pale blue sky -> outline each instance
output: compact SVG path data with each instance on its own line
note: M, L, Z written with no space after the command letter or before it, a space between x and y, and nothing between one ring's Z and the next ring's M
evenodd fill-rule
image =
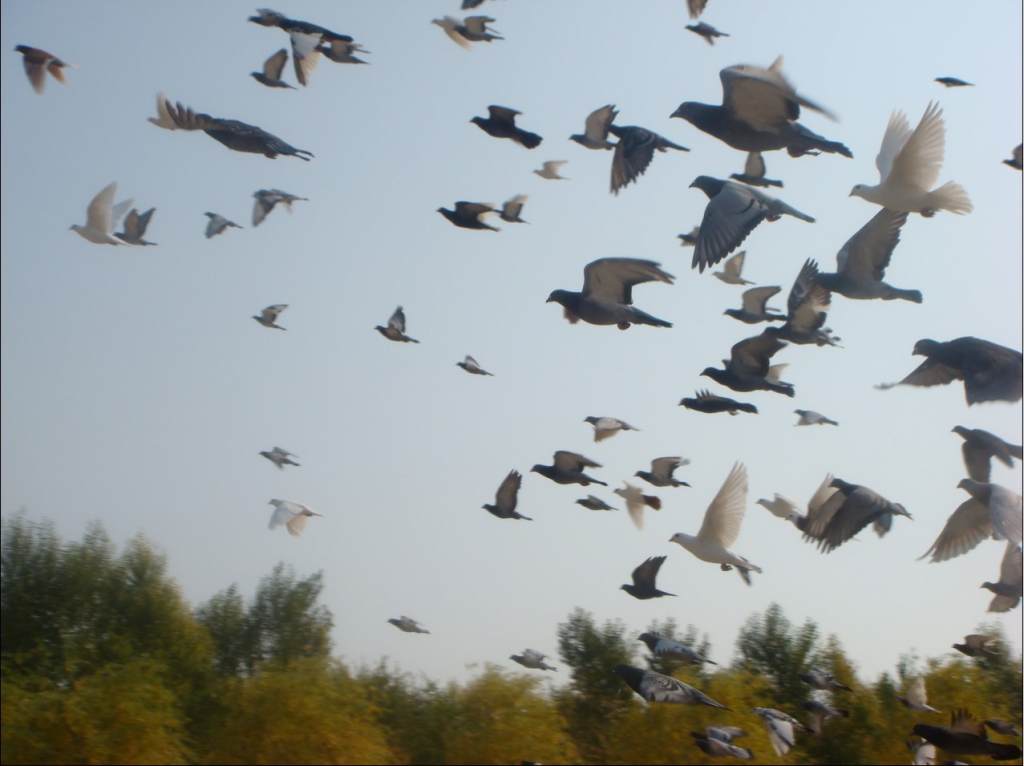
M527 646L555 655L555 626L576 605L640 629L657 617L695 624L710 635L715 660L728 660L741 621L776 600L796 622L811 617L839 637L864 674L892 669L902 652L939 655L982 620L998 621L1020 646L1020 612L988 616L981 581L995 579L1003 547L992 541L947 564L916 562L962 499L959 423L1021 443L1021 405L965 406L962 386L877 392L872 384L901 378L921 360L910 355L915 340L973 335L1021 348L1021 176L1000 163L1021 139L1021 8L1018 2L840 3L711 1L703 20L732 35L711 48L686 30L685 2L493 0L480 8L507 39L462 51L429 21L457 11L458 1L286 2L274 9L352 35L372 52L369 67L320 64L306 90L279 92L247 77L288 40L283 32L248 23L250 2L39 2L0 3L2 210L2 511L53 519L68 538L99 518L118 542L140 532L162 548L192 604L236 581L247 595L278 560L303 573L323 569L338 654L356 663L388 655L406 669L439 678L465 677L467 663L497 661ZM807 256L832 271L836 251L877 209L847 194L855 182L876 183L874 160L890 111L901 108L915 125L931 98L946 109L946 160L940 179L960 181L975 203L971 216L911 217L886 277L895 285L924 291L924 304L835 301L829 319L845 348L790 347L777 355L798 395L750 394L762 414L732 418L687 412L676 403L712 381L697 374L757 330L722 316L742 291L695 272L674 236L699 222L706 197L688 184L700 173L723 177L740 170L745 156L669 115L684 100L720 102L719 69L736 63L768 64L781 52L797 89L839 113L838 124L807 112L804 125L851 148L856 158L766 156L768 175L786 181L780 197L819 220L813 225L789 219L761 226L748 240L747 278L787 290ZM778 491L804 503L826 472L872 488L911 510L881 542L870 531L826 557L800 541L795 530L753 503ZM638 533L624 513L588 513L572 502L588 493L526 472L558 449L575 449L605 465L593 473L615 486L659 455L686 455L691 489L659 490L665 507ZM676 323L673 329L570 326L544 298L555 288L579 289L585 263L607 255L653 258L678 279L634 290L639 307ZM735 549L765 569L752 588L667 542L674 531L693 532L735 459L748 464L749 512ZM610 156L568 142L592 108L616 103L622 124L644 125L693 150L659 155L639 182L614 198L607 191ZM317 156L311 163L233 153L201 133L164 132L147 123L159 90L199 111L256 124ZM142 209L157 206L146 249L93 246L70 231L95 193L112 180ZM459 199L499 202L526 193L525 225L503 224L499 233L456 230L434 211ZM520 125L545 137L534 152L490 137L467 121L493 103L520 109ZM39 97L31 90L13 46L39 46L79 66ZM617 588L644 557L668 554L658 584L681 597L640 603ZM298 500L323 513L299 539L265 529L272 497ZM525 473L519 508L535 522L499 521L480 509L512 467ZM272 186L309 198L249 229L253 190ZM587 415L616 415L643 429L594 445ZM389 343L373 332L402 303L417 346ZM280 472L256 453L277 444L300 454L303 467ZM264 329L248 318L270 303L288 303L283 333ZM840 421L840 428L795 428L794 406L818 410ZM208 209L248 226L208 241L202 237ZM564 182L546 182L529 172L546 159L567 159ZM419 619L433 635L403 635L384 621L403 613ZM453 365L469 352L497 377L470 377ZM931 81L939 75L957 75L978 85L950 92ZM1021 472L995 465L994 480L1020 490Z

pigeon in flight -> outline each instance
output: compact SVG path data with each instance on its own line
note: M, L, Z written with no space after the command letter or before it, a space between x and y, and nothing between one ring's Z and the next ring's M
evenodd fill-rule
M802 514L794 502L776 493L772 501L761 499L755 502L764 507L774 515L789 521L803 533L804 540L810 542L820 540L822 534L835 513L842 504L845 498L832 484L833 476L828 473L807 504L807 514Z
M970 657L974 657L985 654L992 654L997 652L992 645L998 642L995 638L981 634L970 634L965 636L962 643L953 643L952 648L965 655Z
M303 504L285 500L273 499L268 502L275 507L268 525L268 529L274 529L282 525L285 526L290 535L297 537L302 533L310 517L315 516L322 517L322 515L313 511Z
M812 698L803 703L803 708L810 713L810 723L809 728L812 733L817 734L821 734L823 730L823 726L826 721L831 718L846 717L850 716L848 710L836 708L820 700Z
M156 209L152 208L141 214L133 207L124 219L123 231L117 232L114 236L129 244L143 246L157 245L144 239L145 232Z
M749 760L753 758L752 750L735 745L728 741L710 735L697 732L690 732L695 744L706 754L712 757L730 757L743 760ZM718 727L708 727L709 731Z
M621 431L640 431L626 422L612 417L605 417L589 416L583 421L592 425L594 429L594 441L598 442L613 436Z
M498 212L494 204L459 201L454 204L454 209L438 208L437 212L441 213L447 220L457 227L469 229L484 229L494 231L500 230L486 223L482 219L485 214Z
M734 65L719 72L723 91L722 105L713 105L695 102L684 102L670 115L688 121L700 130L719 139L731 147L746 152L761 152L784 149L793 157L815 152L837 153L852 158L850 150L841 143L831 141L812 132L798 122L801 106L819 112L832 119L836 119L828 110L798 94L780 70L784 59L780 55L767 69L750 65Z
M496 493L494 504L485 504L480 506L496 517L504 519L513 519L532 520L532 518L519 514L516 510L518 499L518 494L522 481L522 476L517 470L511 470L503 480Z
M568 162L564 160L543 161L542 168L531 171L544 179L553 180L569 180L559 174L560 168Z
M726 284L743 285L750 285L755 283L742 278L742 271L746 253L745 251L740 251L724 261L722 271L712 272L712 275ZM699 229L695 228L694 233L700 232ZM692 244L696 245L696 239ZM685 235L678 235L681 237Z
M779 381L777 376L783 365L769 366L770 358L787 345L766 332L759 335L742 340L732 346L730 360L723 360L724 369L706 367L700 375L709 377L721 384L736 391L747 392L758 390L765 390L793 397L795 392L792 384Z
M460 23L458 19L448 16L438 19L433 19L431 23L441 27L448 37L461 47L468 50L473 42L490 42L494 40L502 40L505 39L497 34L495 29L487 27L489 23L493 23L496 19L485 16L468 16Z
M87 220L84 226L74 224L69 228L87 240L96 244L121 245L126 243L113 234L113 230L125 213L131 206L133 200L129 199L113 205L113 200L116 193L117 183L112 182L98 192L90 202L86 212Z
M665 638L654 632L644 632L636 639L644 642L650 652L656 657L677 660L690 664L700 664L707 663L716 665L719 664L705 657L690 647L678 641Z
M1000 574L998 582L985 582L980 586L996 594L990 603L987 611L998 613L1010 611L1016 608L1024 595L1024 557L1020 546L1011 541L1006 544L1005 552L1000 566Z
M692 247L696 245L699 235L699 226L694 226L689 233L677 235L681 242L681 247Z
M943 85L948 88L958 87L973 86L973 84L956 77L948 76L944 76L935 78L935 81Z
M679 404L689 409L710 414L727 412L731 415L736 415L739 411L755 414L759 413L756 406L751 404L737 401L733 399L712 394L706 390L697 390L695 398L683 398Z
M687 0L687 4L689 16L692 19L698 18L704 10L709 0Z
M208 239L221 233L230 227L239 228L243 227L215 213L207 212L203 214L209 219L206 227L205 234L206 238Z
M992 401L1019 402L1024 394L1024 358L1020 352L991 342L968 336L944 342L927 339L918 340L914 347L913 355L925 356L926 360L903 379L895 383L880 384L875 387L884 391L897 385L930 386L947 384L955 380L963 380L967 405Z
M43 94L47 71L55 79L63 84L65 83L63 68L70 65L44 50L24 45L18 45L14 50L23 56L23 65L30 83L37 94Z
M935 189L929 190L937 182L944 156L945 130L941 107L933 101L928 106L917 127L911 132L905 115L898 110L891 115L876 161L881 183L874 186L857 183L849 194L897 212L916 212L925 217L932 217L938 210L945 210L958 214L966 214L974 209L965 189L951 181Z
M493 374L483 369L472 356L467 355L462 362L457 362L456 365L471 374L485 376L493 376Z
M510 659L527 668L545 671L548 670L557 671L556 667L549 665L544 662L546 655L529 648L524 650L522 654L516 654L510 655Z
M725 706L709 697L697 689L675 678L652 671L624 665L616 665L613 670L631 689L647 702L660 702L682 704L698 704L728 710Z
M657 497L643 494L641 490L628 482L624 482L624 488L618 488L612 491L625 500L630 518L638 530L643 528L643 511L645 505L659 511L661 507L661 500Z
M584 284L581 292L555 290L549 296L546 302L555 302L563 306L564 317L573 325L580 320L597 325L616 325L622 330L628 329L632 323L659 327L672 327L671 323L653 316L632 306L632 290L635 285L655 281L673 284L674 277L661 269L659 264L653 261L627 258L602 258L589 263L584 269Z
M746 508L747 492L747 474L743 463L736 463L706 511L702 525L696 536L680 533L673 535L670 541L678 544L702 561L719 564L725 572L735 567L745 583L751 584L750 572L762 572L761 568L729 550L738 538Z
M780 200L745 185L703 175L697 177L689 186L699 188L709 199L703 216L691 266L702 272L709 266L716 264L740 245L759 223L765 220L776 221L784 214L812 223L816 220Z
M795 424L796 426L813 425L830 425L839 426L838 422L831 419L815 411L807 410L797 409L793 412L799 415L799 421Z
M321 44L330 44L334 42L353 43L353 39L350 35L339 34L313 23L289 18L270 9L259 9L256 16L249 17L249 21L263 26L279 28L288 33L291 42L293 62L297 80L305 87L308 83L308 78L318 62Z
M785 321L786 315L768 309L766 305L771 298L782 290L780 286L765 286L752 288L744 291L741 297L742 303L741 309L726 309L724 314L747 324L756 324L761 322L780 321Z
M322 54L335 63L348 64L367 64L368 62L353 55L357 53L369 54L371 52L351 40L345 40L335 39L327 43L322 43L316 47L316 51Z
M730 178L752 186L765 187L783 187L783 182L779 180L765 178L766 168L763 157L760 152L749 152L745 164L743 173L739 174L731 174Z
M815 261L808 259L803 265L792 286L787 299L787 314L784 323L780 326L771 326L765 330L765 334L800 345L835 346L840 339L833 334L830 328L824 326L831 300L831 293L817 281L818 267Z
M586 475L582 470L586 468L600 468L601 465L579 454L563 450L554 452L552 465L548 466L537 464L531 468L531 472L536 472L559 484L579 484L583 486L588 486L592 483L607 487L607 483Z
M406 616L401 616L398 618L391 618L386 621L402 631L409 633L415 633L428 634L431 632L424 628L415 620Z
M979 482L989 482L991 474L991 458L996 458L1009 468L1013 468L1014 457L1018 460L1024 459L1024 446L1011 444L983 429L969 429L962 426L955 426L952 431L964 439L962 450L963 459L969 478Z
M277 318L282 312L288 308L288 304L274 304L264 308L259 315L253 315L252 318L265 327L282 330L288 329L276 324Z
M774 708L755 707L751 710L761 718L768 732L770 742L775 753L780 757L787 754L791 748L795 746L795 729L807 730L807 727L791 716Z
M685 28L701 37L710 45L714 45L715 38L722 37L727 37L731 35L721 32L714 27L704 22L700 22L696 24L687 25Z
M667 557L662 556L648 558L634 569L631 576L632 584L624 584L619 587L635 598L643 600L666 596L677 596L674 594L662 591L656 587L656 578L661 567Z
M613 104L609 104L595 110L589 114L585 121L584 134L574 134L570 136L571 140L589 149L596 150L613 149L615 145L607 141L611 125L618 113Z
M665 153L669 148L689 152L688 148L674 143L652 131L636 126L623 126L609 125L608 130L619 139L615 146L612 159L610 189L611 193L617 195L622 188L634 182L645 173L653 158L655 151Z
M798 678L817 690L826 691L852 691L850 687L837 681L833 675L824 671L812 668L805 673L799 674Z
M945 561L959 556L970 551L987 538L1010 541L1019 545L1022 541L1022 515L1024 508L1020 494L998 485L964 478L957 486L969 493L970 497L951 514L936 540L920 559L930 557L933 563Z
M655 486L662 487L670 487L691 486L688 482L676 480L673 475L675 469L691 464L688 459L670 456L657 458L651 461L651 471L637 471L634 475Z
M386 327L379 326L375 326L375 329L386 338L392 341L407 343L419 343L419 341L410 337L405 334L406 324L406 318L402 306L398 306L389 319Z
M988 756L996 760L1012 760L1021 758L1022 752L1018 745L999 743L988 740L984 724L978 722L966 710L958 709L951 714L951 727L917 724L913 728L913 733L921 737L951 755L961 756L972 755Z
M542 141L542 137L536 134L522 129L515 125L515 116L523 114L515 109L494 105L488 106L489 117L485 118L475 116L470 121L492 137L509 139L527 149L535 149Z
M292 156L307 161L314 156L310 151L296 148L260 128L237 120L217 118L203 113L198 113L180 103L173 105L161 94L157 95L157 118L147 118L153 125L170 130L202 131L228 148L239 152L261 154L273 160L277 155Z
M300 466L300 464L290 459L297 456L282 448L276 446L270 451L260 451L259 454L269 460L281 471L285 465Z
M288 59L288 54L287 49L282 48L267 59L264 63L261 71L257 72L251 72L250 75L258 82L268 87L277 88L294 89L294 87L288 83L284 82L281 78L283 71Z
M847 241L837 255L837 273L818 273L815 280L825 288L851 299L863 300L876 299L889 300L900 299L920 303L924 300L919 290L896 288L882 281L893 252L900 239L900 232L907 219L908 214L883 208Z
M504 202L499 214L500 217L503 221L511 223L528 223L520 217L522 209L528 199L527 195L516 195Z
M1015 169L1020 170L1024 169L1024 144L1020 144L1011 152L1011 158L1002 161L1003 163Z
M898 515L913 519L911 515L901 504L891 502L877 493L863 486L851 484L835 477L830 484L839 491L825 505L832 512L818 539L818 547L824 553L829 553L851 539L869 524L878 523L882 524L884 530L886 524L891 523L891 516ZM880 536L884 533L876 527L876 531Z
M292 202L297 201L308 201L308 198L301 197L276 189L261 189L252 194L255 199L252 216L252 223L254 227L258 226L275 207L279 203L283 204L290 214L292 210Z
M909 709L919 712L926 712L941 713L942 711L936 709L927 704L927 694L925 684L925 680L923 676L918 676L909 683L905 696L897 696L896 699Z
M1022 736L1020 732L1012 723L997 719L987 719L982 723L987 727L1000 734L1007 736L1013 736L1017 737Z
M612 511L617 510L600 499L593 495L588 495L586 498L578 499L574 502L590 510L597 511Z

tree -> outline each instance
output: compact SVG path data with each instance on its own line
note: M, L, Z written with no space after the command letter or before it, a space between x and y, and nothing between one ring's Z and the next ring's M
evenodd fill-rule
M756 614L749 618L739 632L736 643L739 664L751 672L764 675L772 681L774 688L773 700L776 705L792 708L786 711L793 715L807 693L807 687L798 677L812 665L818 638L818 626L810 619L799 628L794 628L778 604L772 603L763 614Z

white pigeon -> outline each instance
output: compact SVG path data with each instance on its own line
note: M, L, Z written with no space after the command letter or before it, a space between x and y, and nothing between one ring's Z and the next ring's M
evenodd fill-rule
M897 699L910 709L919 712L927 712L940 713L942 712L927 704L927 696L924 677L919 676L910 683L905 697L897 695Z
M913 757L912 766L935 766L938 755L936 747L932 744L921 738L908 741L908 748L913 752Z
M798 520L802 517L799 507L796 503L782 495L775 493L772 500L758 499L755 504L760 505L768 510L777 517L792 522L795 526Z
M88 241L98 244L121 245L126 243L113 235L114 229L132 204L132 199L125 200L114 205L113 200L116 193L117 183L112 182L93 197L87 209L87 220L84 226L73 224L70 228Z
M713 272L712 275L722 281L728 284L741 285L749 285L754 283L741 277L745 256L745 251L740 251L726 260L723 265L722 271Z
M1022 541L1022 499L1020 495L999 485L963 479L958 486L971 492L971 496L951 514L939 536L928 550L920 558L931 556L932 563L951 559L970 551L987 538L1006 540L1019 545Z
M539 670L548 670L555 671L558 669L543 662L547 655L528 648L518 655L514 654L510 655L510 659L527 668Z
M610 437L623 430L629 430L638 431L638 429L625 422L613 417L603 417L589 416L583 421L591 424L594 428L594 441L597 442Z
M795 424L796 426L813 425L821 425L828 424L838 426L837 422L815 411L798 409L793 411L800 416L799 421Z
M678 544L703 561L720 564L724 571L735 567L745 582L750 585L750 571L761 573L761 568L729 550L738 537L745 513L747 496L747 474L743 463L736 463L706 511L701 528L696 536L681 533L677 533L669 540Z
M209 220L205 231L205 235L207 239L211 238L221 233L228 227L239 228L243 227L215 213L209 212L203 213Z
M624 487L612 491L625 500L630 518L638 529L643 529L643 509L645 505L657 510L661 509L661 500L655 496L644 495L639 488L624 481Z
M854 186L850 194L897 212L916 212L925 217L932 217L939 209L959 214L969 213L974 209L966 191L956 182L948 182L933 190L929 190L937 182L944 156L945 131L941 108L933 101L928 106L917 127L911 132L905 115L900 111L894 112L890 118L876 162L880 175L880 183L875 186L860 184Z
M795 744L795 727L806 728L791 716L773 708L753 707L752 711L761 717L768 732L770 741L774 751L779 756L786 755Z
M305 527L309 517L314 516L322 517L322 515L313 511L304 504L286 500L273 499L268 502L275 507L268 525L269 530L284 525L292 536L299 536Z
M559 169L568 162L560 159L555 161L547 161L543 162L541 169L536 169L532 172L543 178L551 180L568 180L566 177L559 175Z

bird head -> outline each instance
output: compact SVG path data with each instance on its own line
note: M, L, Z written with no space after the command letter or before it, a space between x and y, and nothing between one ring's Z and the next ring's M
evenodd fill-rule
M987 581L981 584L980 588L988 590L994 592L996 591L996 584Z
M691 122L695 120L703 105L695 102L683 102L670 116L670 118L678 117Z
M962 489L966 491L973 496L979 494L984 486L984 484L969 478L964 478L958 483L957 488Z
M714 197L721 189L724 183L723 181L706 175L701 175L694 179L694 181L690 184L690 188L698 188L705 192L708 197Z
M568 139L580 144L584 144L585 140L585 136L582 134L572 134Z
M589 416L585 418L583 422L589 423L592 424L596 424L598 418L594 416Z
M474 116L469 122L477 125L481 125L485 122L484 118L478 116Z
M969 430L965 427L957 425L950 432L960 435L966 439L969 435Z
M261 9L258 16L252 16L248 18L249 21L255 23L265 26L274 26L284 18L281 14L267 9Z
M678 544L682 545L685 540L688 536L682 533L675 533L669 540L669 542L674 542Z
M535 464L530 470L530 472L533 472L542 473L542 469L546 467L539 464Z
M940 344L932 339L921 339L916 342L913 349L912 355L919 355L929 357L937 349Z
M852 197L855 196L865 198L865 193L869 186L862 184L856 184L851 190L848 196Z
M721 372L715 368L710 367L706 367L700 374L702 376L706 376L714 378L716 373Z
M550 293L546 301L547 302L555 302L565 306L570 298L569 292L565 290L555 290Z

